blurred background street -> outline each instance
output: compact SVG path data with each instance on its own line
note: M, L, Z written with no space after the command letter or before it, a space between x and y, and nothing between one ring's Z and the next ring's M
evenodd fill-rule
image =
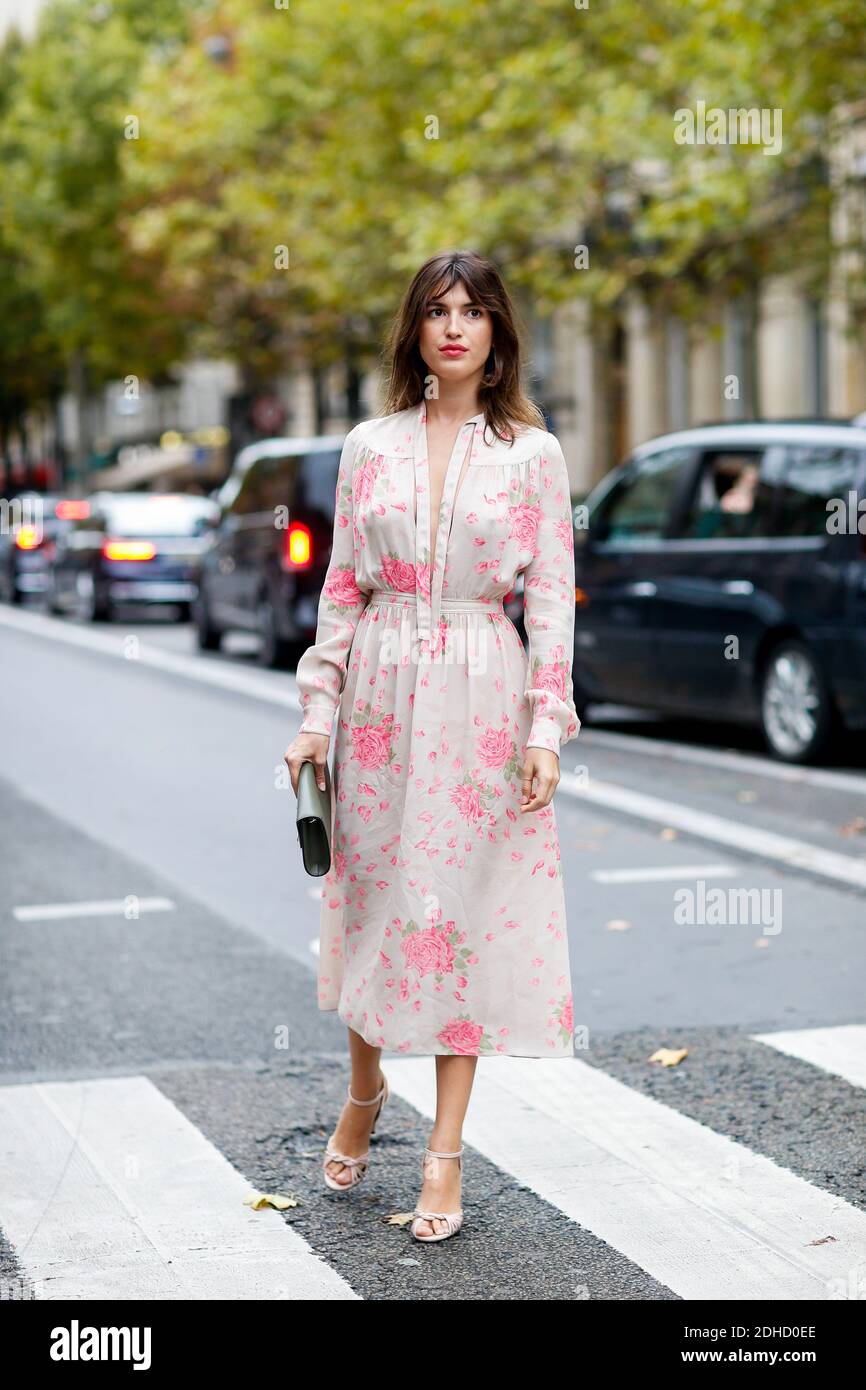
M862 97L863 7L842 0L594 6L299 0L286 8L188 0L0 4L0 833L0 1298L41 1300L350 1299L831 1301L866 1298L866 951L866 100ZM406 281L424 257L453 245L493 256L513 291L526 328L530 393L564 448L572 489L575 549L574 689L581 734L563 749L556 801L573 973L576 1061L481 1058L465 1131L465 1232L427 1251L387 1217L410 1211L436 1096L431 1058L382 1056L395 1101L362 1188L345 1202L321 1186L321 1156L346 1093L346 1027L315 1004L321 884L304 873L282 753L301 721L293 668L314 634L333 527L337 463L347 431L380 409L382 339ZM245 1206L249 1191L290 1197L284 1210ZM505 608L526 643L520 583Z

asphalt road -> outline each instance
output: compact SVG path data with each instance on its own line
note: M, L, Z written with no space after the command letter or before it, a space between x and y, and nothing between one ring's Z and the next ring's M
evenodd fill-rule
M0 612L2 759L0 778L2 997L0 1001L0 1281L7 1297L153 1297L626 1300L835 1298L866 1297L864 902L866 898L866 756L854 740L831 769L788 769L766 759L752 735L679 727L618 711L598 711L564 752L556 802L568 912L579 1055L572 1066L512 1057L481 1060L465 1135L464 1230L456 1240L425 1248L385 1217L412 1208L432 1109L433 1061L382 1055L393 1093L373 1143L373 1163L360 1189L345 1197L320 1186L321 1152L346 1093L346 1031L334 1015L316 1011L315 978L319 889L300 866L291 789L279 785L283 751L301 718L292 676L258 668L253 643L237 637L220 655L197 654L190 627L136 618L90 628L25 609ZM251 1189L296 1197L287 1211L252 1211L238 1195ZM649 1063L659 1048L688 1050L676 1066ZM172 1206L193 1171L211 1178Z

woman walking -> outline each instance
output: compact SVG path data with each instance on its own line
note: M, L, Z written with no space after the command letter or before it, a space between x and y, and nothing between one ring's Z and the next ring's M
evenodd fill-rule
M389 1091L379 1064L381 1050L436 1056L437 1106L412 1233L417 1240L443 1240L461 1227L461 1136L478 1056L574 1057L572 1003L564 897L553 795L559 779L559 747L579 733L571 680L575 577L570 490L562 449L521 387L521 350L510 299L495 264L471 251L435 255L417 270L390 333L390 389L383 413L353 427L340 459L332 553L319 605L317 637L296 666L304 722L285 755L295 789L302 760L316 763L320 785L334 734L332 866L323 883L318 1008L336 1011L349 1030L350 1094L324 1157L327 1186L345 1191L363 1177L369 1160L369 1138ZM503 608L503 598L523 572L529 656Z

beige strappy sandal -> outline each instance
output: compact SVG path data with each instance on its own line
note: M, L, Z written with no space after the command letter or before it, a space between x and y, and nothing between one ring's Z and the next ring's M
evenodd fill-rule
M347 1191L359 1183L366 1172L370 1158L370 1150L359 1156L350 1156L337 1151L333 1146L334 1132L328 1142L323 1161L323 1174L326 1185L331 1189L337 1191ZM383 1084L377 1095L370 1100L358 1100L352 1095L350 1085L347 1089L349 1101L358 1106L378 1105L371 1130L371 1136L375 1132L377 1120L390 1093L387 1079L382 1072ZM351 1176L348 1182L340 1182L326 1170L330 1161L336 1161L345 1165L350 1171Z
M463 1225L464 1213L462 1208L455 1213L436 1212L419 1209L416 1205L413 1215L415 1219L411 1223L410 1230L413 1237L420 1242L431 1243L444 1240L458 1233ZM422 1220L431 1223L436 1220L445 1221L447 1225L447 1231L437 1234L419 1234L417 1228ZM423 1161L426 1166L428 1157L439 1158L455 1158L461 1161L464 1145L460 1150L452 1153L436 1151L426 1147Z

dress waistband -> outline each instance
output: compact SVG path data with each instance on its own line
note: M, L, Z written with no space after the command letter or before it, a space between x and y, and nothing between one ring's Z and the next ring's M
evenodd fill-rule
M503 600L493 600L441 597L440 606L443 610L458 610L485 611L493 613L501 613L505 610ZM417 594L379 589L370 592L368 603L391 604L398 603L406 606L417 607Z

